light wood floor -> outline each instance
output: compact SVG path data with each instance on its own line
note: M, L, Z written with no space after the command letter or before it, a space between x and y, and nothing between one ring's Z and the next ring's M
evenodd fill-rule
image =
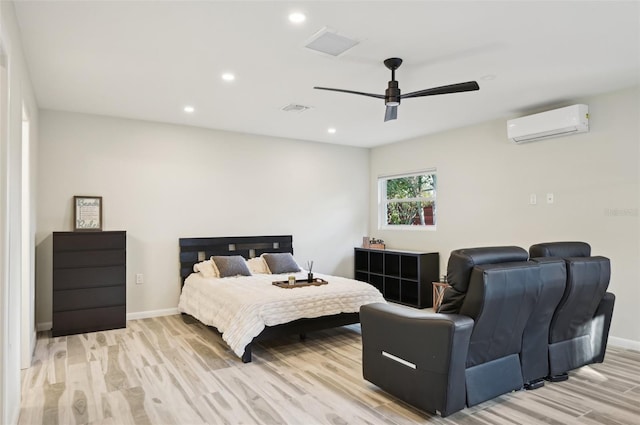
M229 424L425 424L640 424L640 352L610 348L604 364L580 368L564 383L547 384L539 390L515 392L444 418L418 411L396 400L362 379L360 327L356 325L310 334L304 343L293 336L254 347L252 364L243 364L230 351L218 335L193 320L176 316L129 321L126 329L53 338L47 333L39 334L33 366L24 371L20 424Z

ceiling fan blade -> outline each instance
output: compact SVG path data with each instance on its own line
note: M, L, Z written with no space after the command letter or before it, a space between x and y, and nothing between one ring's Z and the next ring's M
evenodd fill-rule
M397 106L387 106L386 109L384 121L394 120L397 119Z
M470 81L468 82L460 83L427 89L400 95L402 99L408 98L428 96L462 92L479 90L479 85L474 81Z
M360 95L377 98L382 99L386 98L384 97L386 96L382 95L367 93L355 91L340 89L331 88L319 87L314 87L314 89L324 90L331 91L347 93L352 94Z

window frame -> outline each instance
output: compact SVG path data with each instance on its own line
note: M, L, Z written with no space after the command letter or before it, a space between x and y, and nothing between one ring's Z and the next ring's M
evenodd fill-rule
M437 168L430 168L418 171L388 175L382 175L377 177L378 199L378 230L402 230L425 231L435 231L437 228L437 218L436 214L437 204L437 188L438 184L437 177ZM419 176L421 175L434 175L435 181L433 192L433 196L428 198L421 197L415 198L406 198L406 202L423 202L428 201L433 203L433 224L418 225L396 224L389 224L387 221L387 214L389 201L387 198L387 181L409 177Z

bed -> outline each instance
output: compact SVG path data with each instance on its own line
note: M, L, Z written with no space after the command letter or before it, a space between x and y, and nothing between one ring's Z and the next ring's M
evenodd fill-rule
M179 239L182 287L178 309L181 313L190 315L204 324L217 330L235 354L246 363L252 360L251 344L264 340L286 335L297 334L304 338L308 332L359 323L359 306L375 302L385 302L380 292L371 285L351 279L314 273L314 277L328 281L326 285L290 288L276 287L272 282L285 280L293 274L300 280L308 274L304 269L297 273L270 274L255 272L250 276L232 276L221 278L208 275L202 272L194 273L194 266L214 256L240 256L257 262L263 254L293 255L292 235L260 236L193 238Z

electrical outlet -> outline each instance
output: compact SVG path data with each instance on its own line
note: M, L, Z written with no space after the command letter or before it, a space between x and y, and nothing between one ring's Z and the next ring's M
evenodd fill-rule
M144 282L144 277L142 273L137 273L136 276L136 284L143 284Z
M554 194L552 193L547 193L546 195L546 199L548 204L553 204L554 202Z

